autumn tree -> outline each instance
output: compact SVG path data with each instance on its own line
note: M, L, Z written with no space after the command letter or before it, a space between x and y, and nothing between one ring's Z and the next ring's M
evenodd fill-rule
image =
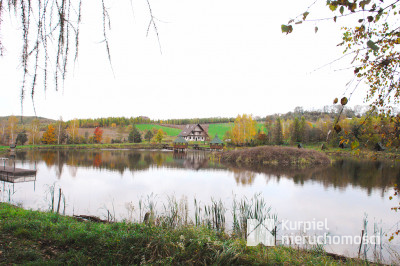
M232 141L232 130L227 130L224 135L223 138L224 141L230 141L228 142Z
M119 125L121 126L118 126L117 131L117 139L121 140L121 142L126 131L125 127L123 125Z
M308 142L309 140L309 136L308 138L310 127L311 129L311 123L308 123L303 115L300 120L299 126L300 136L300 141L303 142Z
M55 131L55 127L53 125L49 125L47 129L44 133L41 140L43 144L56 144L57 142Z
M275 144L280 145L284 144L283 143L283 136L282 123L280 118L278 117L275 122L274 131L274 140Z
M156 136L155 137L156 141L159 143L161 143L163 139L164 135L164 133L162 129L159 129L157 132Z
M256 123L253 119L251 115L244 114L242 115L238 115L234 122L234 126L232 130L232 140L234 144L239 145L249 143L255 138L256 134Z
M66 137L65 122L64 124L63 120L61 116L60 117L56 124L56 133L57 143L58 145L64 142L64 141Z
M1 136L0 143L1 143L5 144L6 140L7 130L7 119L6 121L5 119L0 122L0 130Z
M267 140L267 136L264 131L258 130L257 137L258 145L261 145L266 144Z
M101 143L102 139L103 131L100 127L96 127L94 131L93 139L95 143Z
M400 8L395 0L391 1L375 0L352 1L348 0L334 1L328 0L325 5L332 13L332 17L321 19L313 13L313 6L317 1L302 14L281 26L282 32L288 34L294 30L293 26L309 21L314 24L317 21L330 20L334 22L338 21L345 17L353 17L355 23L351 23L352 20L345 20L348 24L343 28L343 36L341 40L338 40L339 45L343 47L344 56L341 58L349 57L353 58L350 65L354 73L354 81L347 84L353 87L350 92L357 88L360 82L365 82L367 85L366 101L370 103L373 108L379 109L383 112L390 114L390 108L399 103L400 97L400 72L397 70L400 62L400 51L397 46L400 42L399 21L394 17L399 14ZM314 27L317 33L318 28Z
M145 137L146 141L147 139L149 143L153 137L154 136L152 131L151 130L147 130L147 131L144 137Z
M7 129L9 136L10 140L10 143L15 143L16 133L18 126L18 119L14 116L13 115L9 117L7 125Z
M267 140L266 138L267 144L272 144L273 142L273 138L274 132L273 134L274 125L273 120L267 117L264 124L267 136Z
M79 123L78 119L74 119L70 121L69 121L67 130L69 137L68 139L69 143L79 143Z
M31 144L35 145L36 142L36 145L39 141L40 129L40 123L38 119L33 119L30 124L28 128L29 136L29 140Z

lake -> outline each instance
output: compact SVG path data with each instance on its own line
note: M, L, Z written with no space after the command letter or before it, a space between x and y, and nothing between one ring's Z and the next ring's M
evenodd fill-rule
M187 202L189 215L193 220L194 206L194 199L201 204L211 204L212 200L223 202L226 209L226 222L228 230L232 223L232 199L250 199L255 195L262 197L281 223L278 230L278 239L287 234L300 234L301 228L297 228L298 222L324 222L329 236L360 236L365 217L367 217L367 232L369 236L385 233L390 233L396 230L400 216L389 208L398 205L399 197L389 201L389 196L393 195L393 184L400 184L400 165L393 162L347 159L336 159L330 166L307 169L294 169L282 167L267 167L247 168L210 161L207 152L189 152L185 154L176 154L166 151L110 150L46 150L16 152L15 167L38 170L35 179L17 183L1 182L0 201L18 204L27 209L49 210L51 206L51 196L54 190L55 204L56 206L60 187L65 198L65 213L69 215L78 214L93 215L105 219L113 217L118 220L141 220L149 204L153 204L157 214L162 215L167 201L174 197L177 202ZM332 243L324 246L327 251L357 257L358 244L338 244ZM390 248L399 251L398 239L388 244L387 237L382 235L382 253L386 260L390 260ZM375 245L368 245L369 257L375 249ZM285 229L284 223L293 225L290 230ZM316 234L323 233L315 229L307 233ZM62 201L60 209L64 212L64 205ZM13 165L11 160L7 163Z

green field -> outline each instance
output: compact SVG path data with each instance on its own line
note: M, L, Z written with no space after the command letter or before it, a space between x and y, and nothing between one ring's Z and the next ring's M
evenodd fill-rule
M167 127L158 125L150 124L139 124L135 125L138 130L143 131L152 130L150 129L156 128L158 131L158 129L162 129L168 136L178 136L178 135L181 131L181 129Z
M208 133L211 139L215 137L215 134L218 134L218 137L222 139L227 131L233 128L234 124L235 123L221 123L217 124L210 124L209 126ZM259 129L265 131L265 128L263 123L257 123L257 132Z

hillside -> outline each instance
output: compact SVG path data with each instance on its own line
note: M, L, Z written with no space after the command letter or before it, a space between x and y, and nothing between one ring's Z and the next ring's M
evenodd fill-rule
M45 125L56 122L55 120L50 119L42 117L28 116L22 116L22 118L21 120L21 116L16 116L18 119L18 124L21 125L27 125L31 123L33 119L38 119L41 125ZM3 116L1 117L0 118L0 125L3 121L7 121L8 120L10 116Z

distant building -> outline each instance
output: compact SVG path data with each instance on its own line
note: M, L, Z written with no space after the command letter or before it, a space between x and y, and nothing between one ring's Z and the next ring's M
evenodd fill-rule
M183 152L187 149L188 145L188 143L183 137L179 136L173 141L174 152L177 151L177 152L181 151Z
M186 140L189 141L204 141L208 139L210 139L209 138L208 134L200 124L196 124L192 125L186 125L179 135L180 136Z
M218 138L218 135L216 134L214 139L211 141L210 142L210 148L213 150L218 150L223 149L224 145L224 142Z
M139 119L147 121L148 119L150 122L150 118L146 116L138 116Z

